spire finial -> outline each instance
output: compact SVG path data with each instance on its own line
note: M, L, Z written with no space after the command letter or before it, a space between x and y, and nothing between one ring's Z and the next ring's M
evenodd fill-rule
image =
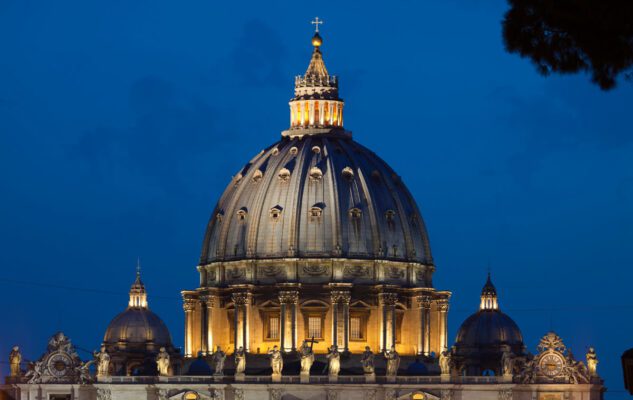
M136 272L137 277L140 277L141 272L140 257L137 257L137 261Z
M311 20L311 24L315 25L315 33L319 33L319 25L323 24L325 22L322 20L320 20L318 16L312 21Z

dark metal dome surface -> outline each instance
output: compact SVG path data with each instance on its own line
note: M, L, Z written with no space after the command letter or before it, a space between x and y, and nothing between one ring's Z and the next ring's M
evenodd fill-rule
M517 325L509 316L498 310L481 310L466 319L462 324L458 332L455 345L459 347L478 347L497 346L505 344L510 345L523 345L523 340L521 332Z
M167 327L158 315L146 308L138 308L130 307L116 316L110 323L104 336L104 344L115 344L119 342L134 343L143 343L152 342L158 346L171 346L172 341L170 333Z

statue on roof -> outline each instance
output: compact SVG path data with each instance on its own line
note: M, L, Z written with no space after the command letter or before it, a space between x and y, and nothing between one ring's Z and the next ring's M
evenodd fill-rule
M159 353L156 358L156 362L159 376L169 376L170 372L170 357L165 348L166 347L161 347Z
M235 353L234 358L235 356L235 366L236 364L235 373L237 375L243 374L245 373L246 363L246 356L244 348L240 346Z
M373 352L371 350L370 346L365 346L365 350L362 354L361 359L361 364L363 368L364 373L367 374L373 374L375 370L374 369L374 360L375 356Z
M219 345L216 349L212 356L212 361L214 368L214 375L220 376L223 375L224 364L226 359L226 354Z
M19 377L21 374L21 368L22 356L18 346L14 346L11 351L9 356L10 370L10 377Z
M384 352L384 356L387 361L386 376L396 376L399 367L400 361L400 357L394 346L392 346L391 349Z

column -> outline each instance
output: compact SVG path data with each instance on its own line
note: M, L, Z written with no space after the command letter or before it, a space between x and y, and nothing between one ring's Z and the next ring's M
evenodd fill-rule
M338 300L335 294L332 294L331 300L332 308L332 345L334 345L338 346Z
M247 292L233 292L232 297L235 306L234 315L234 346L236 351L239 347L243 347L245 351L249 352L249 325L251 293ZM240 321L242 330L240 332Z
M208 295L203 298L205 303L206 311L206 324L202 324L205 334L204 336L206 340L206 350L207 354L211 354L214 350L213 335L213 307L214 309L216 299L215 296Z
M286 351L286 339L285 341L286 334L285 336L286 330L286 304L282 302L280 302L280 347L281 351Z
M207 338L208 332L207 328L208 324L207 320L208 318L208 314L206 305L205 296L201 296L201 310L200 316L201 314L200 323L200 350L203 355L207 355L207 342L208 344Z
M395 346L396 338L396 330L397 326L396 321L396 305L398 297L396 293L383 292L379 294L379 302L382 313L382 317L381 330L382 334L381 351L389 350L393 346Z
M196 300L191 298L185 298L183 304L183 309L185 313L185 357L193 357L193 323Z
M343 346L344 352L349 352L349 326L350 322L349 313L349 309L351 297L349 292L343 292L341 295L341 300L343 304L343 315L344 339Z
M279 292L280 309L281 313L280 318L281 322L280 335L281 340L280 345L282 351L295 351L297 347L297 317L296 317L298 298L298 291L292 290L283 290ZM288 319L290 319L290 324L288 324Z
M426 356L430 356L430 297L425 295L416 297L416 301L417 300L420 312L419 317L420 321L418 340L418 353Z
M440 335L440 352L447 350L447 340L448 336L447 327L447 315L449 306L448 299L440 299L436 301L439 313L439 321L440 327L439 331Z

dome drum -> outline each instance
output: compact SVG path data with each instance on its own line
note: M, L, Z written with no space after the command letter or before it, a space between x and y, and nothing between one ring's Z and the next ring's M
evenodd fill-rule
M287 258L283 259L264 259L217 262L198 267L201 287L225 287L237 284L273 284L287 282L296 282L306 284L337 282L372 285L379 284L390 284L402 287L433 287L432 278L435 266L418 263L393 261L389 260L372 260L336 258L324 259L296 258Z

